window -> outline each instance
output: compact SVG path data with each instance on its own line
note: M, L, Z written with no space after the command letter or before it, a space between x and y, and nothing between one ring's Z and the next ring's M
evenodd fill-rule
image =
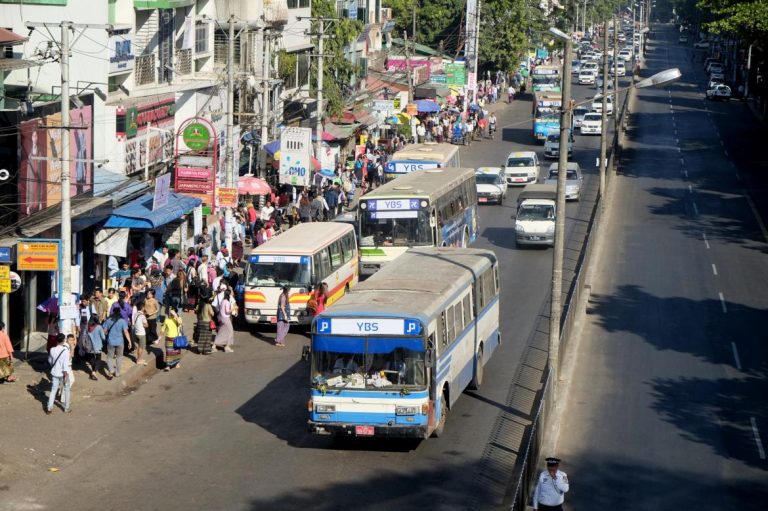
M468 325L472 320L472 309L470 305L470 292L463 298L464 326Z
M299 7L302 8L310 8L311 6L310 0L299 0Z
M313 258L314 268L314 284L318 284L331 273L331 267L328 249L326 248L315 254Z
M354 234L351 232L346 235L341 239L343 254L343 259L344 263L347 263L355 257L355 243Z
M500 288L499 283L499 281L498 266L494 266L493 269L494 274L495 294L498 294Z
M445 344L450 344L455 338L455 330L454 307L448 307L445 314L446 332L446 337Z
M478 310L482 310L485 305L485 293L483 287L483 279L481 274L475 282L475 292L477 303Z
M329 246L330 260L331 266L331 270L335 271L342 267L343 261L343 257L342 253L341 240L337 240Z
M441 347L445 347L448 343L446 329L446 316L447 312L443 312L440 316L437 331L438 342Z
M298 0L287 0L287 5L288 9L294 9L298 8Z
M463 326L462 307L461 301L453 306L454 311L455 327L455 336L456 338L460 336L463 330L464 324Z

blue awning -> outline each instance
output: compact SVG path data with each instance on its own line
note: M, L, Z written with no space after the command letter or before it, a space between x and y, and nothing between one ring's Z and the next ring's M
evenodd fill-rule
M171 192L166 207L160 208L156 211L152 211L153 195L145 195L113 211L103 227L112 228L152 229L162 226L180 218L185 214L202 203L201 199Z

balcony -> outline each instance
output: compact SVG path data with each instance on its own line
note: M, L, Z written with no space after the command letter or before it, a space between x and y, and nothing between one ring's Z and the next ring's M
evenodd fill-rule
M175 70L178 75L190 75L192 72L192 49L177 49L175 56Z
M149 84L154 84L156 80L156 60L154 54L149 54L136 57L135 72L135 82L137 86Z
M264 0L264 17L265 21L275 24L286 24L288 20L288 0ZM292 3L296 3L298 8L299 2L295 1Z

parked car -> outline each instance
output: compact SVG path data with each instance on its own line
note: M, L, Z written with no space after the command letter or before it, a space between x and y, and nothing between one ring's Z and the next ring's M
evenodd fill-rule
M702 40L695 43L694 43L693 47L699 49L708 49L710 46L710 42L706 40Z
M591 112L585 115L580 125L580 134L583 135L591 134L602 135L602 114L595 112Z
M503 173L503 167L481 167L477 169L475 176L477 197L480 204L491 203L502 204L507 195L507 183Z
M578 75L581 69L581 61L579 60L573 60L571 65L571 69L572 75Z
M723 66L722 62L717 59L713 58L706 58L704 66L705 72L709 73L711 68L711 67L716 66L721 67Z
M580 197L580 191L583 179L579 164L575 162L568 162L566 168L566 200L574 200L578 201ZM558 167L559 163L555 162L550 165L547 179L545 180L545 184L557 184L558 172Z
M709 90L713 88L717 85L725 84L724 78L717 77L715 78L710 78L710 79L707 85L706 90Z
M732 93L730 87L724 84L717 84L712 88L706 91L706 98L710 100L727 100L732 97Z

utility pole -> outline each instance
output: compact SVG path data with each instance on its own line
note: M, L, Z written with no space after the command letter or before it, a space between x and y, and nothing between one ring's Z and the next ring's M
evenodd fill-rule
M406 61L407 76L408 86L408 103L412 103L414 98L413 81L411 63L411 58L410 53L408 47L408 40L407 31L404 30L403 33L404 42L404 46Z
M318 68L317 91L316 134L316 158L320 159L322 151L322 124L323 102L323 93L324 53L324 27L324 18L318 18Z
M599 161L599 193L601 208L604 206L605 193L606 187L606 165L607 143L607 122L608 118L607 107L609 71L608 60L608 21L605 20L603 26L603 73L602 96L601 127L600 152ZM616 108L615 97L613 103L615 112ZM614 96L618 89L614 88ZM615 61L614 64L614 75L616 75L615 70Z
M614 76L614 107L613 111L614 125L614 129L618 131L618 85L619 81L617 72L618 56L618 17L614 14L613 18L614 30L613 56Z
M262 43L263 47L262 66L262 98L260 127L261 129L261 139L259 155L260 164L259 169L266 168L266 154L263 148L268 142L268 128L271 117L270 86L271 50L270 38L265 27L262 31ZM260 174L262 178L266 176Z
M59 306L72 305L72 289L71 274L72 256L71 180L70 119L70 95L69 78L70 30L95 28L107 30L113 30L112 25L86 24L76 24L69 21L63 21L59 23L33 22L25 22L25 26L30 29L38 27L52 28L59 26L61 31L60 54L61 96L60 108L61 112L61 212L61 250L62 256L59 269L60 275Z
M234 129L234 55L235 33L235 17L232 13L229 18L228 50L227 61L228 72L227 81L227 106L226 129L225 152L225 183L228 188L234 187L234 164L233 143L232 141ZM232 240L233 218L231 208L225 208L225 243L231 254L232 248Z
M560 146L558 166L555 229L553 263L549 333L549 359L550 369L553 379L553 392L557 390L559 375L560 329L562 309L561 303L566 209L565 193L566 189L568 144L570 134L571 98L571 62L572 42L571 37L564 38L565 46L563 64L563 73L560 127Z

